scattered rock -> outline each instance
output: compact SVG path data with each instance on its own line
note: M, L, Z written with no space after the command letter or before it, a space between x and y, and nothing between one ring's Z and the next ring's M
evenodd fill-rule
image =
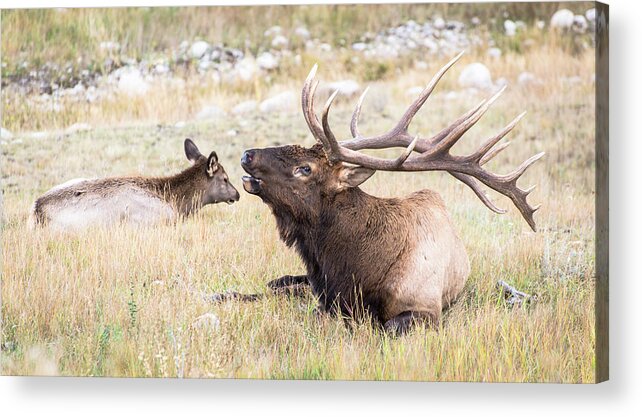
M466 88L486 89L492 87L493 85L489 69L483 63L472 63L463 69L458 80L460 86Z
M261 102L259 106L259 110L264 113L266 113L296 111L298 96L294 91L286 91L267 99Z
M303 27L297 27L295 30L294 34L299 38L303 40L305 40L309 39L311 35L307 28Z
M327 93L328 95L333 93L334 91L339 90L339 95L350 97L356 95L360 90L360 85L356 81L352 80L341 80L326 84L324 87L320 88L320 94Z
M132 96L143 95L148 91L149 87L148 83L143 77L139 69L135 67L125 67L124 71L121 72L118 82L118 90L128 95Z
M588 28L588 24L587 20L584 16L580 15L575 15L573 19L573 22L572 27L575 32L580 33L584 33Z
M541 83L537 77L533 74L529 72L523 72L519 74L517 81L519 85L524 86L531 86L541 84Z
M201 120L212 119L216 119L225 117L226 115L225 111L219 107L215 105L205 106L196 116L196 119Z
M289 42L287 38L285 36L281 35L276 35L278 36L275 36L271 43L271 46L276 49L283 49L287 47Z
M277 59L274 55L269 52L264 52L257 57L256 62L261 69L268 70L272 70L278 68L279 64Z
M13 137L13 133L8 130L4 128L1 128L0 139L5 140L11 140Z
M591 23L595 23L596 17L596 10L595 8L591 8L586 11L585 14L586 19Z
M184 128L186 126L186 122L184 121L181 121L177 122L174 126L175 128L180 129Z
M511 37L515 35L517 30L517 26L515 22L509 19L508 19L504 21L504 26L505 34L510 37Z
M268 29L264 32L264 36L267 37L273 37L282 33L282 28L279 26L272 26L272 27Z
M536 23L536 27L540 30L544 29L545 25L545 21L541 20L538 20Z
M232 108L231 112L235 115L242 115L250 113L255 112L258 106L258 105L257 101L251 100L247 100L249 101L244 101L238 104Z
M364 51L367 47L367 44L363 42L358 42L353 44L352 45L352 49L355 51L360 52Z
M554 15L552 16L550 24L552 28L559 29L567 30L571 28L573 24L574 16L573 12L567 9L561 9L554 13Z
M65 131L66 134L71 134L79 132L88 131L92 129L90 124L84 123L75 123L68 127Z
M414 66L415 69L424 71L428 69L428 64L424 61L415 61Z
M442 30L446 27L446 23L443 18L439 17L435 19L433 23L434 28L438 30Z
M497 58L501 57L502 53L501 49L500 49L496 47L491 47L493 48L489 48L487 52L487 55L492 58Z
M226 134L227 136L231 136L232 137L237 135L238 133L238 131L234 129L231 129L227 130Z
M110 41L104 41L106 42L101 42L99 46L101 50L109 52L114 52L120 50L120 45L118 42Z
M210 47L210 46L207 42L203 41L197 41L192 44L190 48L190 54L191 58L196 59L201 59L206 53Z
M255 78L255 77L259 72L259 67L255 59L251 56L247 56L238 63L236 68L236 72L239 78L243 81L249 81Z
M409 87L405 92L405 96L412 97L416 97L420 95L424 88L425 87L419 86Z
M499 77L495 82L495 87L498 88L498 89L508 85L509 83L507 79L503 77Z
M211 313L205 313L194 320L191 325L192 328L197 329L208 331L218 331L220 327L220 320L215 314Z

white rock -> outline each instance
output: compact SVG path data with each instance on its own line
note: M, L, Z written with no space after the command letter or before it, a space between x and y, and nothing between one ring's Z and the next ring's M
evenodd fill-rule
M87 131L91 130L91 125L90 125L86 123L75 123L68 127L65 131L66 134L70 134L78 132Z
M154 72L161 75L166 74L170 72L170 69L168 65L161 63L160 63L154 66Z
M254 58L250 56L247 56L237 63L236 71L240 79L244 81L249 81L253 79L259 73L259 68Z
M588 21L592 23L594 23L596 19L596 9L594 8L590 8L592 9L588 9L585 13L585 16Z
M287 112L296 111L298 102L298 96L296 92L292 91L286 91L267 99L261 102L259 106L259 110L264 113L281 112Z
M575 15L573 19L573 30L579 33L584 33L588 28L588 23L585 17L581 15Z
M207 42L203 41L197 41L192 44L190 48L190 56L194 59L199 59L203 57L206 53L208 50L210 46Z
M212 119L216 119L221 118L226 116L225 111L219 107L215 105L205 106L196 116L196 119L201 120Z
M420 70L427 70L428 68L428 64L424 61L418 60L420 61L415 61L414 66L415 69Z
M492 58L497 58L501 57L502 53L501 49L500 49L496 47L491 47L493 48L489 48L487 52L487 55Z
M460 86L466 88L486 89L492 87L493 85L489 69L483 63L472 63L465 67L460 74L458 81Z
M13 137L13 133L8 130L4 128L1 128L0 139L5 140L11 140Z
M474 26L478 26L481 22L481 21L478 17L474 16L476 17L471 18L471 22Z
M508 85L509 83L507 79L503 77L499 77L495 82L495 87L498 88L498 89Z
M297 27L295 30L294 34L301 39L306 40L310 38L310 33L308 29L304 27Z
M508 19L504 21L504 29L507 36L511 37L515 35L517 30L517 26L515 22L509 19Z
M423 91L424 87L420 86L409 87L405 92L405 95L409 97L417 97Z
M570 29L573 24L574 14L570 10L566 9L561 9L554 13L554 15L552 16L550 24L552 28L561 29Z
M242 115L250 113L255 112L258 106L258 105L257 101L251 100L247 100L249 101L244 101L238 104L232 108L231 112L235 115Z
M111 52L116 51L120 49L120 45L118 42L110 41L104 41L106 42L101 42L99 46L101 50L108 51L106 52Z
M204 330L214 331L218 331L220 327L220 320L215 314L211 313L205 313L194 320L191 325L194 328Z
M360 85L354 80L347 79L349 80L342 80L329 83L323 88L320 90L327 90L331 95L335 90L339 90L339 94L348 97L356 95L360 89Z
M289 42L287 38L285 36L281 35L276 35L278 36L275 36L271 43L271 47L278 49L283 49L287 47Z
M276 35L280 35L282 32L282 28L279 26L272 26L272 27L268 29L264 32L264 36L267 37L272 37Z
M232 137L237 135L238 133L238 131L234 129L231 129L227 130L226 134L227 136L231 136Z
M523 72L519 74L517 81L519 85L526 86L541 84L537 77L533 74L529 72Z
M540 30L544 29L545 25L545 21L541 20L538 20L536 23L536 27Z
M434 28L440 30L444 29L446 27L446 23L443 18L439 17L435 19L433 23Z
M186 126L186 122L184 121L181 121L177 122L174 126L175 128L180 129L184 128Z
M360 52L364 51L367 47L367 44L362 42L358 42L353 44L352 45L352 49L355 51Z
M272 54L268 52L264 52L257 57L256 62L261 69L267 70L271 70L276 69L279 65L277 58Z
M148 83L143 77L139 69L135 67L126 67L120 74L118 82L118 90L130 96L143 95L148 91L149 87Z
M319 49L324 52L329 52L332 50L332 46L330 44L326 43L322 43L319 45Z

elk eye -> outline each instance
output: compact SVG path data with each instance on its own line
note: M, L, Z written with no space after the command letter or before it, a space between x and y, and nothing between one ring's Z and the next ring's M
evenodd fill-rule
M300 175L308 176L311 174L311 170L310 166L306 165L298 168L297 169L297 173L302 174Z

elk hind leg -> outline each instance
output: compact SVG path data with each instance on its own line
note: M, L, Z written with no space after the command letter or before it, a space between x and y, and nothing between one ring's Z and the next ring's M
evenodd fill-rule
M405 334L416 325L419 324L435 329L437 328L439 321L439 316L435 313L424 311L405 311L385 322L383 326L385 331L389 332L394 336L400 336Z

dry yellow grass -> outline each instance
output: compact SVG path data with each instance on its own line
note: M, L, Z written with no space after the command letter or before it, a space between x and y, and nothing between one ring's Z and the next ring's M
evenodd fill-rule
M279 241L271 213L258 199L244 193L234 206L211 206L182 223L145 229L122 227L63 236L46 230L28 231L25 226L30 205L37 196L51 186L74 177L135 174L156 175L174 172L186 165L180 144L185 137L193 137L203 152L214 149L239 189L241 172L238 160L244 148L296 142L312 143L301 114L231 118L212 123L190 123L183 129L169 127L177 120L189 115L194 107L170 90L154 91L149 103L114 103L114 111L87 115L98 127L94 131L11 142L2 147L4 196L2 302L2 375L37 374L173 377L221 377L469 381L594 382L594 96L592 52L573 57L549 45L488 63L492 72L514 80L521 71L531 71L544 83L524 88L513 83L505 94L454 151L464 152L497 131L523 109L529 112L509 139L515 143L489 166L497 172L506 172L537 151L547 151L547 157L527 173L521 183L539 185L529 200L544 203L536 218L540 231L534 234L513 208L503 217L489 212L468 189L443 173L377 173L363 188L376 196L401 196L421 188L433 188L443 194L471 257L472 272L461 299L446 315L439 331L419 329L395 340L366 325L347 326L335 318L314 316L314 298L268 297L254 303L229 302L212 306L196 294L224 291L264 292L266 281L285 274L304 272L299 258ZM435 61L427 71L408 70L374 85L362 119L363 131L373 133L388 129L410 99L403 94L407 87L425 83L440 63ZM456 74L449 74L417 118L412 129L428 136L480 100L476 95L447 100L444 92L455 88ZM540 298L528 308L507 308L494 284L501 278ZM345 136L353 103L340 102L332 117L336 132ZM210 330L193 325L204 313L214 313L220 321L218 329ZM318 76L326 80L339 75L327 69L331 63L322 63ZM227 100L225 92L213 89L203 99ZM299 88L303 77L298 73L282 85ZM131 125L132 119L160 121L160 126L142 123ZM581 76L579 84L563 83L563 77ZM230 93L230 102L255 93ZM238 136L226 136L228 129L238 130ZM506 208L510 203L495 197Z

